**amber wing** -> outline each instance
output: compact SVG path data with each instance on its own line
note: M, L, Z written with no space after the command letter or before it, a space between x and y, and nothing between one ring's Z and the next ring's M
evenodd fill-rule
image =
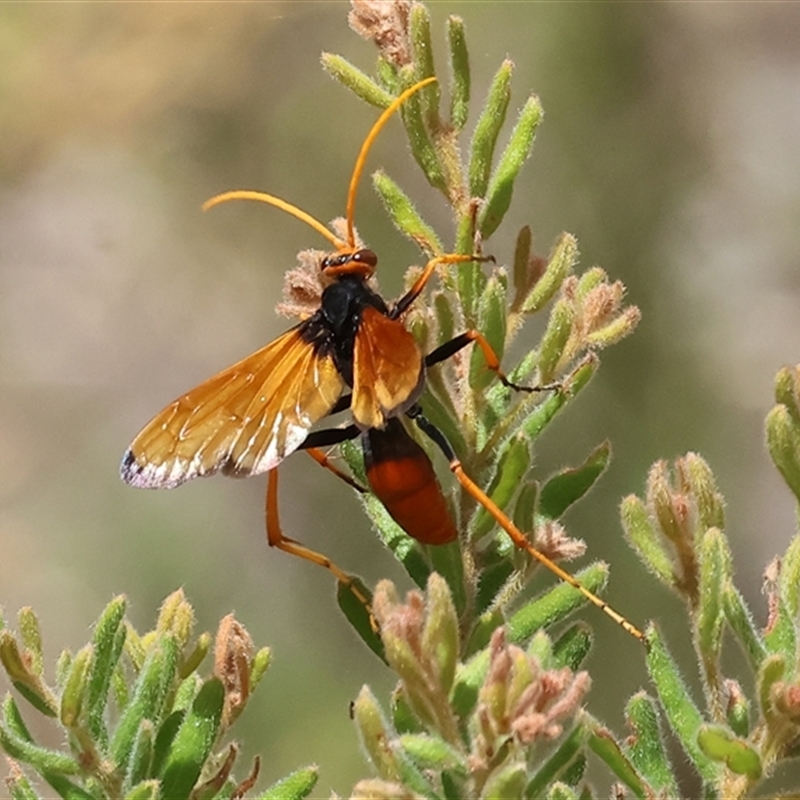
M344 385L331 356L322 354L302 336L305 323L300 324L260 350L214 376L165 408L139 433L124 456L120 469L122 479L134 486L148 488L171 488L193 478L219 472L239 476L263 473L273 468L302 444L313 424L330 412L342 392Z
M364 429L384 427L386 420L403 412L417 399L424 380L424 364L421 352L415 340L401 322L391 319L373 308L368 307L363 310L361 321L355 339L353 369L352 413L357 424Z

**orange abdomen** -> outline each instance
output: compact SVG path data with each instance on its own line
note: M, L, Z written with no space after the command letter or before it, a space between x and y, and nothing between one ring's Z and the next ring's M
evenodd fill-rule
M373 492L383 504L391 516L411 537L424 544L442 545L457 539L457 532L432 465L426 453L409 435L399 420L392 417L384 429L370 429L365 436L364 447L367 478Z

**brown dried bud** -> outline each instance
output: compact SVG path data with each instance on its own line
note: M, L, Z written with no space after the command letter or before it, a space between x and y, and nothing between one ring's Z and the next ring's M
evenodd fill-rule
M352 0L348 20L351 28L361 36L374 42L386 60L397 67L403 67L411 62L411 52L409 34L409 18L411 7L411 0Z

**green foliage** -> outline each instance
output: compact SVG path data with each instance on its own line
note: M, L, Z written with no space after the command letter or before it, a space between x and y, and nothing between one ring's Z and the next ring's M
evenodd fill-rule
M770 616L760 631L734 582L731 553L724 531L724 502L709 467L698 455L690 453L676 461L671 471L665 463L655 464L649 475L645 499L630 497L622 501L622 516L627 538L654 575L684 601L688 626L696 651L703 691L702 706L692 697L682 670L670 653L656 625L647 630L647 666L657 696L668 723L706 787L706 794L728 798L750 797L762 778L772 773L781 761L796 757L800 743L800 687L797 670L800 659L798 640L796 560L800 536L795 536L784 555L769 565L764 576ZM737 641L748 660L753 696L748 697L739 681L727 676L722 644L726 634ZM778 396L787 371L778 374ZM777 466L781 471L780 453L772 453ZM767 426L776 416L769 412Z
M595 635L583 624L567 620L587 599L576 586L562 581L534 598L524 593L539 563L496 528L504 513L552 562L582 554L585 546L566 534L562 515L599 480L611 461L610 443L600 443L581 463L545 477L535 472L537 438L580 393L599 368L599 352L634 331L640 311L624 304L624 287L597 267L580 272L576 238L564 232L546 258L533 253L529 227L503 240L498 235L543 114L535 95L522 102L504 148L497 149L512 98L513 63L505 61L495 74L468 145L458 140L470 115L471 84L465 23L455 16L447 20L448 77L415 93L401 110L412 155L431 186L448 200L453 216L452 252L480 256L486 240L495 235L497 261L511 264L509 271L482 258L440 269L440 282L408 312L406 322L428 352L466 328L477 327L501 357L532 315L546 314L541 339L506 369L511 381L541 390L523 394L497 380L480 348L431 369L421 403L426 416L447 436L465 471L498 507L495 515L459 485L450 503L461 532L460 542L437 548L422 546L403 532L373 495L363 494L364 509L417 588L401 599L393 584L382 580L372 593L355 577L339 586L339 605L361 639L397 674L398 684L387 708L366 685L352 706L354 724L374 774L353 787L356 798L591 798L585 769L594 760L620 783L615 796L680 797L680 785L663 740L665 722L701 782L703 797L751 797L783 762L800 754L800 534L766 570L769 617L761 628L734 582L733 559L725 532L724 500L707 463L694 453L650 468L644 497L628 496L620 506L625 536L654 578L682 598L699 669L700 701L656 624L647 628L642 655L650 675L651 693L636 691L624 708L629 736L617 735L583 708L592 681L584 667ZM12 694L7 695L0 714L0 746L12 760L7 790L14 800L41 797L25 770L37 775L61 798L170 800L253 796L289 800L308 796L316 783L316 768L301 769L254 796L258 763L243 781L232 778L238 747L220 744L270 664L268 650L255 651L246 630L230 615L219 624L211 674L198 673L213 642L207 634L192 638L193 614L180 591L163 604L156 629L140 636L125 619L125 599L117 598L103 611L85 648L59 657L54 685L46 681L38 620L30 608L20 611L17 635L0 624L0 660L18 695L50 724L60 726L66 749L54 750L36 743ZM323 66L359 98L381 109L420 78L437 75L429 16L424 4L399 2L355 3L350 24L380 48L372 77L338 55L324 54ZM780 371L765 430L769 453L792 493L800 499L800 367ZM446 252L445 237L428 224L400 184L380 170L372 178L391 220L428 257ZM729 676L723 644L727 637L741 645L750 674L740 681ZM609 579L608 565L595 562L575 575L585 589L598 595ZM341 446L356 478L363 481L364 462L357 443ZM448 117L442 114L442 94L449 95Z
M54 685L47 684L44 674L38 620L31 609L21 609L18 618L19 634L3 630L2 664L15 686L25 686L22 698L61 729L59 738L66 742L66 751L37 745L15 699L8 693L0 711L0 746L13 761L7 784L11 797L28 800L56 796L71 800L114 798L164 800L230 798L250 791L259 771L258 759L244 781L232 777L239 746L221 743L265 673L270 658L267 648L256 651L247 632L231 614L220 622L214 647L214 663L209 674L199 673L211 639L206 633L193 640L194 613L180 589L165 600L155 629L140 635L125 618L126 598L115 597L96 620L92 640L75 654L63 652ZM291 775L259 797L304 798L312 791L317 775L312 768ZM31 783L23 764L51 787L45 796Z
M610 459L610 446L604 442L580 465L550 477L533 475L535 442L562 409L576 398L598 367L596 353L631 332L639 319L638 309L623 306L624 289L597 268L579 275L577 241L567 233L560 236L547 259L532 253L530 229L521 230L513 253L492 253L500 261L513 261L513 278L503 266L489 266L478 260L440 267L441 288L434 287L410 309L405 320L427 353L473 325L501 360L529 317L550 312L540 344L528 347L518 364L502 364L513 382L537 388L531 392L514 391L498 381L481 346L429 369L421 405L424 414L443 432L469 476L549 559L567 559L583 553L583 543L569 538L560 519L600 478ZM538 99L525 99L505 145L500 148L506 113L512 106L513 63L505 61L495 75L467 148L458 138L469 115L470 76L466 29L460 18L447 21L449 76L419 90L401 109L411 153L432 187L446 196L453 216L452 253L479 254L486 241L501 225L542 114ZM381 539L392 550L420 589L435 570L447 578L466 643L486 645L494 629L513 618L516 627L527 614L537 624L562 618L583 602L573 587L561 586L531 606L528 601L511 606L537 571L530 558L516 551L508 537L496 535L497 518L467 491L459 487L453 501L463 549L423 547L404 533L375 498L366 493L361 500ZM337 56L325 55L324 62L332 75L363 99L365 82L397 91L422 78L438 75L433 56L429 15L423 4L385 3L353 6L351 25L379 47L378 69L372 78ZM444 236L430 224L398 182L379 169L372 179L393 223L429 257L447 253ZM341 591L341 606L375 652L374 629ZM358 448L347 447L343 453L357 476L361 467ZM605 583L605 565L593 565L587 573ZM448 118L440 96L447 91L451 99ZM410 286L420 273L412 267L405 282Z
M431 598L412 593L404 606L385 584L376 589L375 607L389 662L400 677L401 707L414 717L415 739L394 728L370 695L371 718L383 720L377 728L359 725L366 752L392 752L391 760L371 758L379 779L359 788L375 797L400 797L409 792L428 797L591 797L582 780L587 757L594 753L636 797L678 796L679 784L664 748L661 719L666 720L704 784L706 796L744 797L782 760L800 752L798 613L800 586L800 536L768 571L769 621L760 632L733 578L733 559L725 532L724 502L708 464L690 452L670 470L664 462L651 468L645 498L629 497L622 501L622 523L629 541L654 576L684 598L704 691L702 704L692 698L689 683L657 628L648 629L646 659L656 699L640 692L630 700L626 713L633 735L623 742L584 712L576 713L553 753L542 760L533 741L525 744L518 734L502 741L487 764L476 757L495 693L506 700L509 692L488 679L500 647L526 647L526 657L541 670L551 668L557 652L572 671L579 669L592 638L575 628L552 641L550 632L584 600L573 587L561 584L534 601L521 598L531 570L506 538L494 536L495 518L462 491L456 499L466 554L463 586L446 577L453 596L466 597L466 607L457 602L460 639L436 645L460 659L453 686L442 680L419 636L386 643L396 618L383 618L387 601L399 619L425 628L436 615ZM442 275L445 291L414 308L412 329L422 331L430 350L464 325L478 327L501 356L530 315L548 313L541 340L508 370L513 379L560 385L554 395L517 395L494 382L477 347L466 370L432 369L423 407L451 439L466 471L485 489L488 496L540 545L546 535L564 535L561 517L601 476L610 461L611 446L604 442L580 464L543 479L533 474L535 441L598 369L597 352L629 334L639 320L638 308L623 306L624 287L596 267L580 273L576 238L563 233L546 259L532 253L530 228L522 228L507 259L514 266L510 278L501 266L486 271L479 263L459 265L456 277ZM479 253L486 240L498 233L543 113L534 95L524 102L503 150L496 150L512 100L513 62L505 61L497 71L466 147L456 139L468 116L469 64L464 22L449 20L451 118L440 117L437 91L404 114L412 150L430 184L448 198L453 212L454 251ZM776 384L777 406L767 416L767 443L774 462L797 498L800 492L800 369L780 371ZM409 32L397 18L394 33L407 43L405 63L395 65L383 51L379 63L397 85L408 86L408 78L435 75L427 13L415 3ZM376 183L394 224L427 253L440 252L441 233L434 233L396 183L381 173ZM750 698L723 668L723 640L732 634L749 659L757 696ZM401 557L418 586L439 587L431 555L410 540ZM380 534L398 553L405 535L368 499L365 506ZM577 576L591 591L600 591L608 576L604 565L594 565ZM488 702L479 725L474 716L482 701ZM568 546L560 540L558 556L567 555ZM369 37L368 24L357 29Z

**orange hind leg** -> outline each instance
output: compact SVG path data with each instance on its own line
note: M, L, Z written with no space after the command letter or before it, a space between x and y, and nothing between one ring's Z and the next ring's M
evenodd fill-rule
M355 578L349 575L325 555L306 546L284 535L281 528L278 511L278 477L277 468L269 471L268 475L265 510L267 540L269 545L289 554L302 558L326 569L334 575L339 582L347 587L364 607L369 609L370 601L361 591L355 583ZM334 473L344 478L344 474L333 468ZM351 480L352 485L357 485Z

